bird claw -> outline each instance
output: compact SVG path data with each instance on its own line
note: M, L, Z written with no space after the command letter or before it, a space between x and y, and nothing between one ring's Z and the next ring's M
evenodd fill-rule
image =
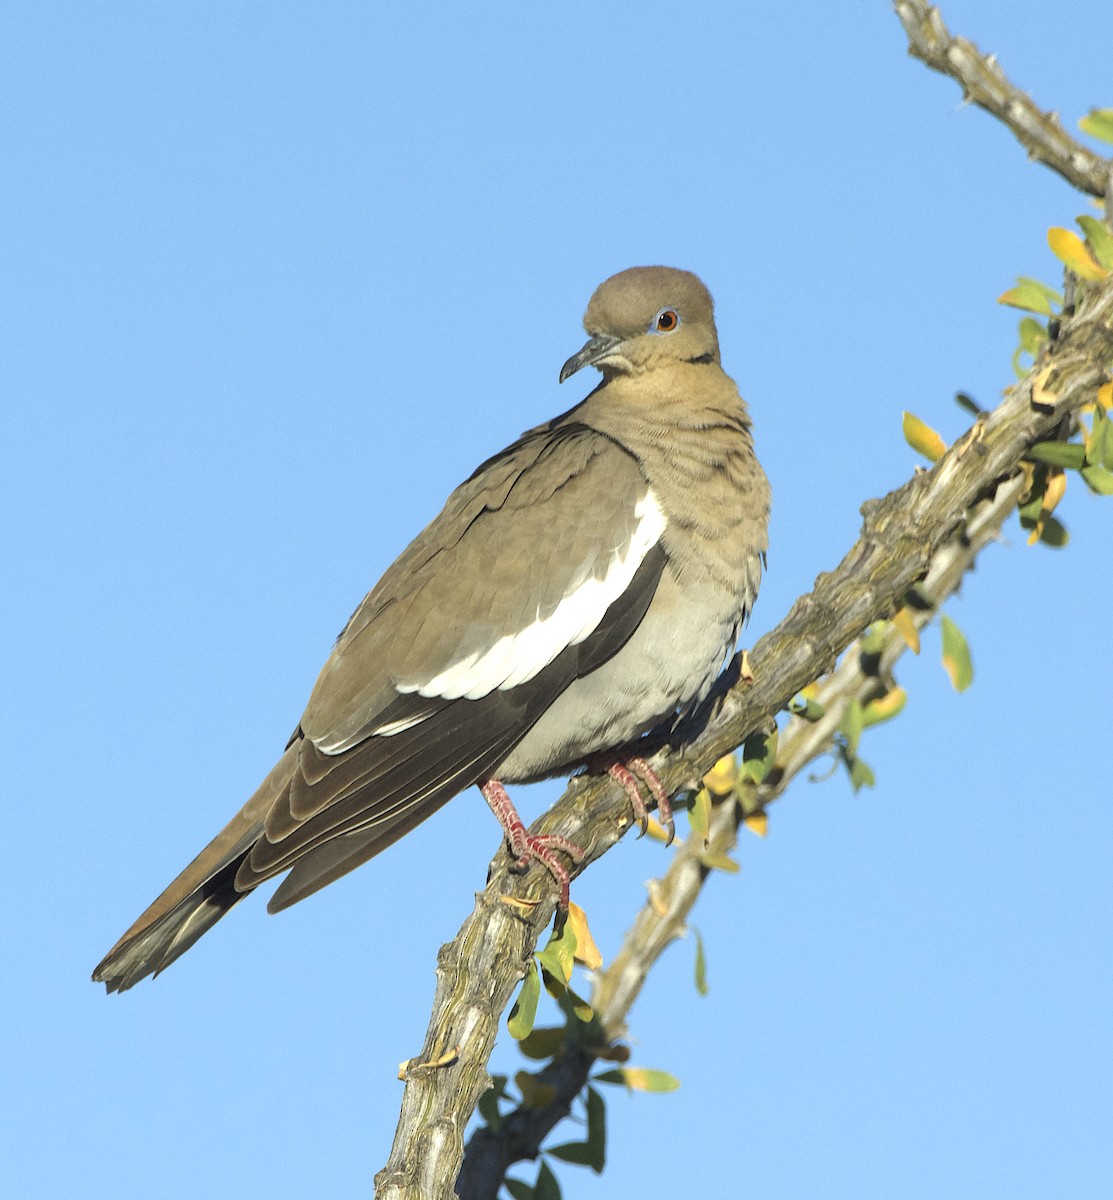
M666 845L671 845L675 837L675 828L670 798L659 777L642 757L634 757L625 764L614 762L608 768L607 773L623 787L630 801L634 817L640 826L640 836L644 835L648 827L648 810L638 784L639 778L656 800L658 819L666 832Z
M586 851L569 839L557 834L530 835L527 831L503 785L498 780L488 780L480 785L482 793L502 826L507 838L510 852L515 859L510 869L516 873L524 872L532 860L540 862L555 880L559 888L558 910L566 913L570 902L570 873L558 856L558 852L567 855L574 865L579 865L586 857Z

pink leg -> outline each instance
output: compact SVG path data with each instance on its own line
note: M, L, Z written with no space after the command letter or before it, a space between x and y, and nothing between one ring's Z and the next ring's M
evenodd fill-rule
M561 835L545 835L533 836L528 833L505 788L500 781L492 779L480 783L482 794L505 832L511 852L515 859L515 870L524 870L531 859L536 859L546 868L560 886L559 908L567 911L570 895L570 874L555 852L563 852L575 863L582 861L585 856L583 849Z
M670 797L657 775L643 758L633 757L625 765L617 762L610 765L607 773L621 784L629 797L635 818L639 823L644 835L648 818L647 809L638 786L639 779L643 782L655 798L659 820L668 832L667 844L671 844L674 838L674 825Z

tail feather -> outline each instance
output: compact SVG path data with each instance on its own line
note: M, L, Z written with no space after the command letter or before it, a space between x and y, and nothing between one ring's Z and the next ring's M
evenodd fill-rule
M104 983L109 993L126 990L148 975L156 975L177 958L253 888L236 889L235 878L240 866L262 834L264 817L280 792L287 787L297 762L297 744L291 745L247 803L218 836L203 850L130 927L93 971L92 980Z

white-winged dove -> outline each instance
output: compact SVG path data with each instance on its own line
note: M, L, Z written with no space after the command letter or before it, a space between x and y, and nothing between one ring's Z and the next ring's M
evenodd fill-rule
M475 470L368 594L341 633L282 757L240 812L126 932L92 974L111 991L126 989L175 960L242 897L269 878L289 872L267 907L273 912L296 902L382 851L469 785L479 784L521 865L536 857L554 874L566 903L569 874L559 855L579 852L562 838L530 839L501 785L563 774L605 754L643 817L645 804L615 753L703 699L720 671L757 594L766 546L770 488L753 450L749 417L736 386L722 369L710 294L695 275L669 267L621 271L596 289L583 321L590 340L559 372L562 382L586 365L600 369L604 380L580 405L527 433ZM634 768L663 800L656 779L634 758Z

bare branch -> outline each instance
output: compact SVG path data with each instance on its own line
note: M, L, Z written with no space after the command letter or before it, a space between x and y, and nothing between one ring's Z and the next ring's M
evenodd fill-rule
M662 748L651 762L671 793L694 786L714 763L768 723L804 686L833 669L837 658L873 621L890 616L902 606L911 587L926 577L941 550L962 538L975 506L1014 479L1028 446L1057 432L1108 377L1113 357L1113 276L1098 285L1080 285L1077 311L1063 316L1054 347L1048 349L1029 378L1015 388L980 427L975 446L969 436L957 442L931 471L919 473L886 498L865 504L863 533L836 569L817 578L816 586L750 652L755 681L735 683L701 730L681 749ZM502 1013L555 908L555 889L544 871L512 875L504 849L491 864L490 882L454 941L440 949L433 1011L420 1062L436 1065L410 1071L391 1157L376 1181L379 1197L431 1200L450 1196L462 1158L464 1126L488 1081L486 1066ZM585 867L614 846L631 821L626 795L606 777L579 777L533 828L534 833L559 832L586 849ZM524 909L504 902L505 898L533 905Z
M992 55L984 55L967 39L953 36L946 27L938 9L922 0L899 0L893 5L909 39L909 52L934 70L953 77L963 89L964 99L974 102L1002 121L1028 151L1029 157L1049 167L1078 189L1098 198L1107 197L1113 189L1113 160L1103 159L1067 133L1055 113L1041 111L1027 95L1008 80Z

